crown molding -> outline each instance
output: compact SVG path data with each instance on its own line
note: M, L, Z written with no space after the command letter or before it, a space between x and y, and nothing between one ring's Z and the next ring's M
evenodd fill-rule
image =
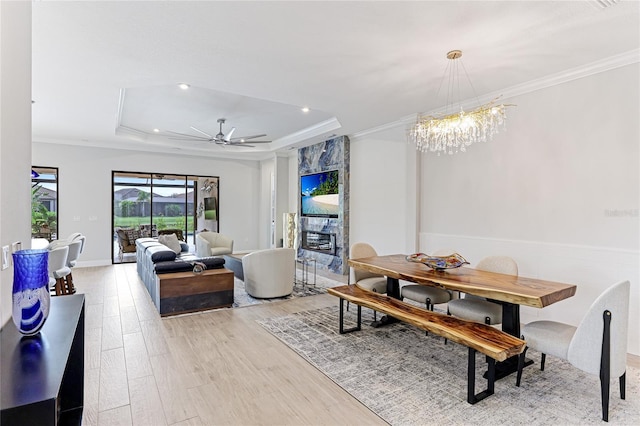
M483 104L499 97L504 98L510 98L562 84L582 78L630 65L640 63L640 49L634 49L617 55L547 76L521 84L509 87L505 89L489 93L479 97L480 103ZM391 122L369 129L358 132L350 136L350 140L357 140L382 131L403 127L411 126L415 123L420 115L436 115L440 109L435 109L422 114L416 113L405 116L395 121ZM460 102L465 107L471 107L478 104L478 99L473 98Z
M271 150L274 151L281 150L294 144L306 141L320 136L324 136L342 127L336 117L331 118L283 137L272 142Z
M112 150L121 150L144 153L175 155L200 158L204 157L223 160L235 160L258 161L270 152L228 151L223 153L221 149L210 149L178 148L171 146L160 145L156 142L142 141L128 141L124 142L104 141L72 140L63 139L34 137L32 142L36 143L73 146L92 149L97 148Z
M562 84L582 78L601 73L640 62L640 49L635 49L630 51L594 62L570 69L508 88L498 92L494 92L485 96L488 101L500 95L505 98L513 97Z

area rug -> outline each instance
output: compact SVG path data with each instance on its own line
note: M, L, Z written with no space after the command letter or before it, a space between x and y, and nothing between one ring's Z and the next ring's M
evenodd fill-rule
M484 425L509 424L561 425L568 424L602 424L599 377L584 373L562 360L547 356L544 372L539 370L540 353L529 349L527 356L536 362L524 370L521 387L515 387L515 374L496 382L495 394L474 405L466 403L466 376L468 348L451 342L445 345L442 337L429 335L403 322L375 329L366 324L372 320L371 311L363 308L363 327L361 331L342 335L338 334L338 307L337 306L257 321L267 330L391 425L456 424L480 424ZM640 369L628 368L627 374L626 400L620 400L617 379L612 380L609 419L610 424L640 424ZM487 383L481 376L485 367L484 356L477 355L476 392L483 390ZM355 309L345 314L345 328L355 325Z
M326 289L330 287L334 287L339 285L343 285L343 283L318 275L314 283L304 285L300 283L295 283L292 294L281 298L261 299L254 298L248 294L245 289L244 282L234 277L234 308L274 302L296 298L309 296L326 293Z

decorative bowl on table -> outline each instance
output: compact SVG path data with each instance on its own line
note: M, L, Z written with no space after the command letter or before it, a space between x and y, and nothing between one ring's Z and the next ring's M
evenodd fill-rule
M406 256L406 260L411 262L422 263L431 268L437 271L441 271L447 269L457 268L465 264L469 264L469 262L463 257L457 253L446 256L432 256L422 253L417 253Z

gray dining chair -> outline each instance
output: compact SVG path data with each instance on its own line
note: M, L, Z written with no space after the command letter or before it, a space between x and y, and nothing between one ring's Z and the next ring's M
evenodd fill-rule
M353 268L354 284L358 287L370 291L382 294L387 293L387 279L385 276L364 270ZM371 257L377 256L377 252L369 243L359 242L350 246L350 258L355 259ZM374 309L374 321L377 320L377 315ZM347 304L347 311L349 307L349 304Z
M620 281L604 291L593 303L577 327L554 321L537 321L526 324L522 329L521 333L527 345L519 357L516 385L520 386L526 351L529 347L541 352L541 371L543 371L547 354L566 360L575 367L590 374L600 375L602 410L602 419L608 422L609 394L610 378L619 377L620 395L625 400L626 370L630 285L630 281Z
M412 284L404 285L400 290L400 300L408 299L425 305L427 310L433 311L435 305L449 302L452 298L452 291L441 289L424 285ZM434 256L446 256L455 252L450 249L440 249L431 254ZM424 334L428 335L427 330ZM445 338L445 343L448 341Z
M405 298L425 305L427 309L433 311L435 304L440 304L448 302L452 299L452 295L451 291L423 285L411 284L402 287L400 291L400 297L402 301ZM436 251L431 255L436 256L446 256L455 252L450 249L441 249Z
M464 319L492 325L502 323L502 305L491 302L482 297L469 294L465 294L464 298L452 300L448 303L448 310L449 314ZM490 256L483 259L476 265L475 269L485 271L518 276L518 268L516 263L512 258L505 256Z

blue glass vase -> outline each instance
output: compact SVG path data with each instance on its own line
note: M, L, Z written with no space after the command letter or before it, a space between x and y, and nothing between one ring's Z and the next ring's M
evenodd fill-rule
M50 299L48 269L48 250L20 250L13 253L14 271L12 298L13 303L12 314L13 322L21 333L27 335L33 335L39 332L48 317L50 306Z

